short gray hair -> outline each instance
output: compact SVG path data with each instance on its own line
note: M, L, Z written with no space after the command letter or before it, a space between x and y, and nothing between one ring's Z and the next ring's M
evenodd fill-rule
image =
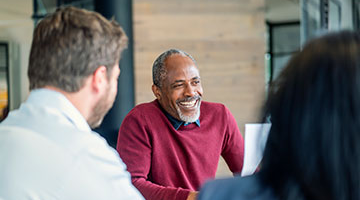
M152 70L153 80L153 84L158 87L161 88L162 84L167 72L165 68L165 62L168 57L175 54L178 54L185 57L186 56L190 58L194 63L196 66L196 62L194 58L189 54L181 50L175 49L169 49L158 56L156 60L154 61Z

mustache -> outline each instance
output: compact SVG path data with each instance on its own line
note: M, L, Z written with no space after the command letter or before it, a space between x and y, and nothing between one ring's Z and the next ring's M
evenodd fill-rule
M176 100L176 103L185 102L197 100L202 100L202 97L199 95L195 95L197 96L189 97L182 99Z

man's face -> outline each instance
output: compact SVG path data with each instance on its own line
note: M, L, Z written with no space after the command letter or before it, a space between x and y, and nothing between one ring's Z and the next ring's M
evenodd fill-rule
M189 57L178 54L175 54L168 57L165 62L165 67L167 72L166 76L162 82L161 88L156 87L159 95L156 95L162 107L172 116L179 120L186 122L194 122L199 118L200 114L200 107L203 90L201 85L199 72L193 61Z
M93 113L91 118L92 118L91 122L89 123L91 128L95 128L99 126L101 123L104 117L111 107L112 107L116 97L118 85L118 79L120 72L120 70L118 64L113 67L113 68L110 76L108 80L108 84L104 94L103 95L95 106L92 113Z

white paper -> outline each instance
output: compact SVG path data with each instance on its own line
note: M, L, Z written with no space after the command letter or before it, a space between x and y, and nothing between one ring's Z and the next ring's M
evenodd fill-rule
M246 124L245 127L245 137L244 162L243 169L241 175L241 176L245 176L253 174L259 165L261 161L266 143L266 142L271 125L272 124Z

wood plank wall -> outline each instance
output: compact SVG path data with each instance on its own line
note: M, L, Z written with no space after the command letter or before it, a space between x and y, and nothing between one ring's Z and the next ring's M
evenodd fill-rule
M184 50L194 57L200 70L204 92L204 100L223 103L230 109L236 119L240 129L244 133L244 124L258 122L260 105L263 100L265 87L264 63L265 39L264 0L150 0L134 0L133 12L134 16L135 82L135 94L136 104L150 101L154 99L151 89L152 81L152 64L156 57L164 51L170 48L176 48ZM218 176L224 176L230 175L222 160L219 165Z

